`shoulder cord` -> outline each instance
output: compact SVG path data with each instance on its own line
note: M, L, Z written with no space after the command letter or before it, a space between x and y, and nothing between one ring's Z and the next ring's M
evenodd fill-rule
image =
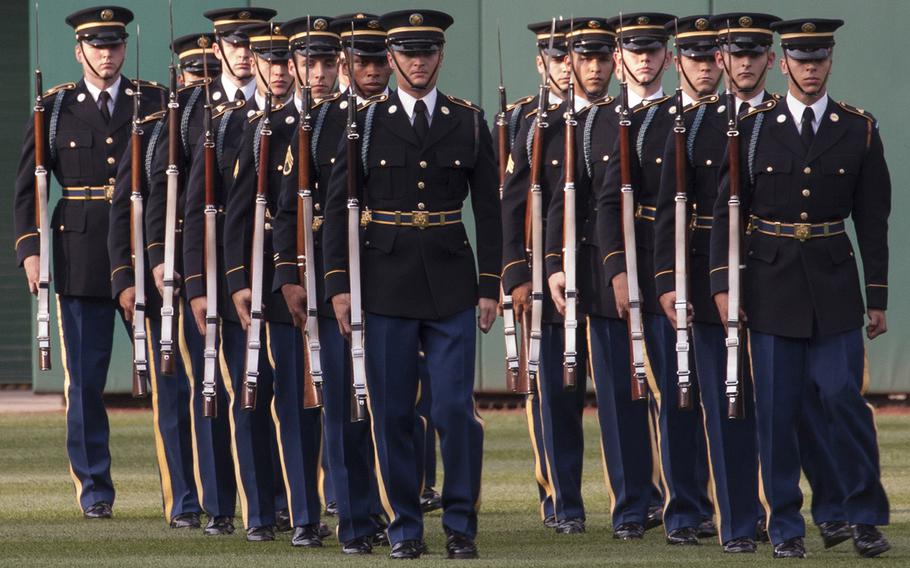
M521 115L524 105L518 105L513 109L508 122L509 147L511 148L514 144L518 133L518 127Z
M317 149L320 136L328 110L332 103L324 103L317 116L311 139L311 154L315 163L317 159Z
M480 121L479 118L480 112L473 112L474 134L474 150L473 152L474 164L476 164L479 152Z
M197 86L194 89L185 105L181 116L180 133L183 148L185 156L190 156L189 135L189 123L193 108L194 108L202 92L202 88Z
M754 164L760 130L764 119L764 113L759 113L756 118L749 144L748 157L748 164L750 180L750 183L754 185L755 181L755 175Z
M686 145L688 157L690 164L694 164L694 146L698 131L701 125L706 111L707 105L703 104L698 109L692 124L690 127Z
M373 118L378 104L372 104L368 107L365 119L363 138L361 146L361 157L363 168L365 175L369 172L368 163L369 146L372 133Z
M59 90L55 96L54 103L49 126L49 153L52 160L56 161L57 157L56 146L55 147L57 125L59 121L59 116L65 94L65 90Z
M583 135L583 150L586 170L589 178L593 178L592 134L594 119L600 107L595 104L590 110L586 119Z
M639 131L636 143L636 151L640 162L643 163L643 149L646 133L655 115L657 110L660 106L659 104L655 104L649 108L645 118Z
M254 139L253 141L254 145L253 150L255 170L254 171L258 174L260 170L259 151L261 138L261 133L264 127L265 121L260 117L254 132Z
M151 184L152 164L158 140L163 129L165 121L162 119L156 123L151 135L147 149L145 160L145 172L150 186Z
M216 141L216 154L219 170L223 168L222 160L223 161L224 144L226 132L233 112L233 109L226 111L221 117L221 121L218 129Z
M528 131L526 143L527 159L530 164L532 160L533 140L534 133L537 127L538 117L535 116Z

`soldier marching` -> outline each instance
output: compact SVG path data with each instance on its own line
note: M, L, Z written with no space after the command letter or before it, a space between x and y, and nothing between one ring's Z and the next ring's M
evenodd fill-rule
M38 305L39 368L50 369L49 293L53 278L66 394L67 456L80 510L87 519L112 518L115 499L104 392L117 313L126 326L134 352L133 396L151 395L164 519L175 530L203 529L210 536L234 533L236 505L247 541L272 541L277 531L292 531L291 545L311 549L336 534L343 554L365 555L384 545L393 560L426 555L424 512L440 508L447 558L477 559L484 429L474 401L477 330L488 334L502 309L506 318L506 385L525 400L540 513L544 526L566 535L585 533L582 415L589 377L594 388L614 539L635 540L662 523L668 546L688 546L716 537L724 554L755 553L768 540L774 558L806 557L800 471L812 488L812 516L827 549L851 539L857 555L874 558L891 548L879 528L890 521L872 413L864 398L864 332L870 340L886 332L891 184L878 123L866 110L833 99L828 90L839 19L789 19L753 12L677 16L647 12L553 19L527 25L534 35L540 91L508 105L503 84L495 120L475 104L436 88L459 25L445 12L416 8L382 14L304 15L280 23L272 9L251 7L207 11L213 29L173 38L169 85L129 77L124 65L132 11L102 5L70 14L82 79L43 90L39 69L34 114L26 129L14 194L16 256ZM679 77L674 95L663 93L663 73L672 63ZM434 490L436 434L445 478L440 495ZM767 92L767 75L781 73L786 93ZM61 199L48 203L48 173L63 187ZM321 520L325 512L337 515L337 532Z

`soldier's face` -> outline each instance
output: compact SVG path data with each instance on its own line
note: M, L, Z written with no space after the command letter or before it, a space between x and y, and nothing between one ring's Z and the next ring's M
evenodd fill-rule
M781 58L780 68L782 73L787 76L792 86L794 78L801 89L811 96L820 94L824 92L827 79L833 63L833 58L806 60L797 60L786 56Z
M563 57L549 57L549 70L550 80L554 83L553 88L559 91L559 93L564 93L568 87L570 74L570 68L567 63L567 59ZM546 58L538 54L536 61L538 74L542 75L544 71L544 67L546 63Z
M314 98L324 98L331 93L337 80L339 63L337 55L324 55L308 57L295 53L296 68L293 62L290 66L290 72L294 78L302 83L306 81L307 66L309 66L309 78ZM298 79L295 74L299 71L302 76Z
M383 57L362 57L358 55L353 55L353 72L355 81L361 96L371 97L382 93L388 84L392 71L387 59ZM347 54L342 54L343 65L341 71L346 77L349 72L346 60Z
M619 50L614 52L614 59L616 63L616 74L620 74L620 59L624 57L626 68L632 72L627 74L627 80L632 84L647 84L659 77L668 66L670 61L669 51L664 47L654 50L633 51L626 49L621 54Z
M605 93L609 82L609 77L613 70L613 61L610 55L603 53L584 54L572 53L570 56L575 72L576 79L584 89L584 92L594 97L598 97Z
M436 85L438 70L443 60L443 51L438 51L416 52L401 52L389 51L387 55L390 66L394 66L394 70L399 86L406 85L418 90L429 90ZM398 65L393 65L396 60Z
M707 96L715 92L722 71L722 67L718 65L714 57L700 57L696 58L684 56L677 61L678 66L692 85L688 85L685 78L682 82L684 90L695 90L687 94L695 98Z
M763 86L765 73L773 64L775 57L774 52L770 49L764 53L760 54L755 53L729 54L725 50L720 50L715 54L715 59L722 67L725 61L720 58L726 58L726 63L730 68L730 73L738 89L749 92Z
M104 80L115 79L124 61L126 50L126 42L113 45L98 47L94 47L84 42L79 42L75 48L75 57L82 66L85 75Z
M219 60L228 64L230 70L238 79L247 80L252 77L253 69L252 65L253 55L248 44L243 43L237 44L232 44L226 41L219 41L214 44L214 53Z
M258 66L257 81L257 89L262 96L268 91L261 78L267 79L269 83L269 87L276 98L283 98L289 91L291 84L291 77L287 60L278 60L271 62L256 56L256 65Z

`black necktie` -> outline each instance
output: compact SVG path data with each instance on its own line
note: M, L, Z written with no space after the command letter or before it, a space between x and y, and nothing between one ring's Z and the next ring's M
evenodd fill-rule
M739 106L737 116L741 117L749 111L751 107L747 101L742 101Z
M234 100L237 101L244 101L247 99L246 98L242 90L243 89L237 89L235 92Z
M815 135L813 128L814 112L811 107L807 106L804 111L801 122L801 139L808 150L811 146Z
M110 110L108 104L110 102L111 98L110 94L106 91L102 91L100 94L98 99L99 109L104 120L107 124L111 118Z
M427 107L425 102L421 99L416 101L414 108L413 125L415 133L420 143L423 143L429 130L429 123L427 113Z

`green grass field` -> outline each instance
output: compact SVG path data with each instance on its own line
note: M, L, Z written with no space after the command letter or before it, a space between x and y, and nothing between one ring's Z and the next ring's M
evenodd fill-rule
M113 521L83 521L75 502L64 451L64 419L63 414L0 415L0 566L200 566L274 568L281 566L363 566L389 562L386 549L378 549L372 557L343 558L333 537L318 551L291 549L287 533L272 543L246 543L241 531L230 537L202 537L201 531L177 532L167 527L162 517L149 411L116 411L111 414L113 473L118 492ZM486 430L483 497L478 544L482 558L475 565L531 566L654 565L751 565L772 563L770 545L760 545L757 555L724 556L715 541L703 541L702 546L683 549L665 546L662 530L649 531L642 542L622 543L612 539L594 415L586 414L586 453L584 488L588 518L586 535L558 536L539 522L524 414L515 411L485 414ZM894 550L874 561L859 560L848 543L825 552L813 528L808 533L809 565L846 566L868 561L878 566L910 566L910 416L880 415L878 421L885 484L891 500L892 524L886 531ZM430 553L414 565L447 564L438 512L429 516L426 535Z

